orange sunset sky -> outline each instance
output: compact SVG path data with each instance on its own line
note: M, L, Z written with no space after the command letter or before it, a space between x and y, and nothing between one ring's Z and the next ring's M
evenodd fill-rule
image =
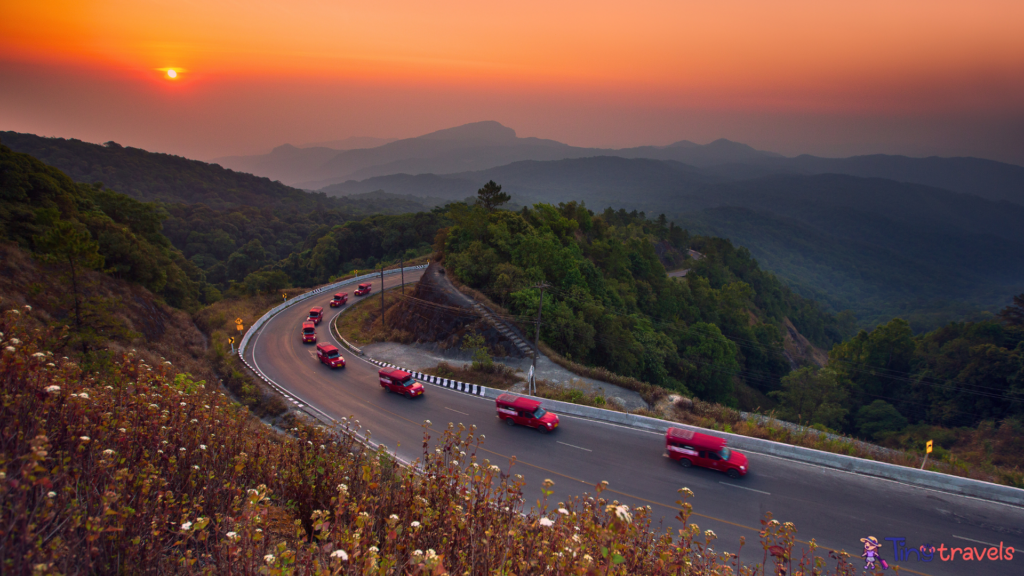
M971 155L1024 164L1024 3L1020 0L786 0L480 1L334 0L0 0L0 130L107 141L196 158L263 152L285 142L298 145L353 136L407 137L478 120L497 120L523 135L549 138L575 145L617 147L691 140L702 143L723 137L786 154L810 153L831 156L881 152L914 155Z

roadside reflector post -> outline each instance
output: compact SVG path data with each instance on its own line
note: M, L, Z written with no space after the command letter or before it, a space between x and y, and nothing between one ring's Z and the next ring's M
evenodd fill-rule
M231 347L231 354L233 355L235 352L234 341L234 337L229 337L228 340Z
M384 315L385 310L384 309L384 267L382 261L380 270L381 284L381 316L382 328L386 328L386 321Z
M928 456L933 450L933 440L929 440L926 444L926 453L924 458L922 462L921 469L923 470L925 465L927 461Z

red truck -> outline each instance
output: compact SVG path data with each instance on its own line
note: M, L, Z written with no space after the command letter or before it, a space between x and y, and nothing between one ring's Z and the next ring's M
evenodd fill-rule
M316 343L315 323L308 321L302 323L302 343Z
M318 306L311 308L306 322L313 322L316 326L322 321L323 317L323 308Z
M363 283L358 285L357 289L353 293L357 296L362 296L370 293L372 288L372 283Z
M413 380L411 374L402 370L383 368L378 373L381 387L390 392L402 394L408 398L412 398L424 394L424 388L422 384Z
M332 308L341 306L347 303L348 297L347 293L342 292L334 294L333 298L329 304Z
M535 428L542 433L547 433L558 427L559 423L558 416L542 409L539 401L507 394L500 394L496 400L497 416L509 426L520 425Z
M346 363L344 358L340 353L339 349L336 346L329 344L322 343L317 345L317 357L320 362L332 368L345 367Z
M685 429L670 427L666 433L666 448L668 456L684 467L690 467L695 465L723 472L732 478L738 478L747 474L748 470L748 462L746 457L742 454L726 447L726 440L716 437Z

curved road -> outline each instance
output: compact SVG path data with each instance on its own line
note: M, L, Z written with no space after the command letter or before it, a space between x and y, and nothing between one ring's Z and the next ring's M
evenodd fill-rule
M663 437L654 433L563 415L561 427L547 436L526 428L503 426L495 415L494 401L427 384L424 396L413 400L387 393L377 384L377 367L344 349L348 367L333 371L315 360L315 346L301 344L298 331L309 307L321 304L330 314L317 330L319 341L335 342L328 325L341 310L326 307L332 293L326 292L275 316L254 335L245 357L263 373L311 407L335 419L352 416L372 432L372 438L409 462L421 456L422 422L431 419L434 431L443 429L448 422L475 424L486 437L483 456L505 469L512 454L518 459L513 471L525 476L528 505L540 498L540 484L546 477L556 482L551 504L589 490L602 480L610 482L606 496L634 506L650 505L667 526L675 526L677 490L685 485L695 492L693 522L718 534L718 550L736 552L742 535L747 541L740 559L759 563L763 554L758 541L759 520L770 510L778 520L795 522L800 540L814 540L825 549L843 549L858 557L862 551L861 538L873 535L882 543L881 555L891 566L898 563L904 573L940 576L986 574L1011 576L1024 573L1024 509L747 452L752 473L737 481L707 469L683 469L665 456ZM937 552L932 562L894 559L893 543L886 538L905 538L906 546L914 548L926 543L949 548L1011 546L1018 550L1014 560L941 561ZM385 277L386 288L399 284L398 275ZM415 281L422 272L406 273L406 281ZM371 297L379 297L380 282L377 278Z

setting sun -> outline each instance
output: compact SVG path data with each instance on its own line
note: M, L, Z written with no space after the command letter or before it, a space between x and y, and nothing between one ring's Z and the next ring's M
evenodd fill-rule
M168 78L176 78L177 74L176 70L170 69L166 71Z

